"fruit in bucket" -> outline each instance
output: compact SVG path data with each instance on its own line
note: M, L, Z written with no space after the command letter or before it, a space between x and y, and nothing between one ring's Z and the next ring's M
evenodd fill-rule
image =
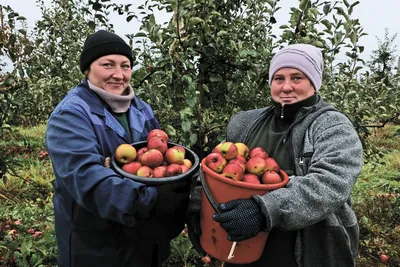
M268 157L270 158L265 159L266 167L265 166L266 171L272 171L279 172L280 168L279 165L274 158Z
M263 148L259 147L256 147L254 148L250 151L249 156L251 158L255 157L259 157L265 159L267 159L269 157L268 154Z
M144 153L141 159L141 160L142 165L149 166L147 167L154 168L160 166L163 162L163 156L162 152L156 149L149 149L148 151Z
M243 178L244 172L243 167L236 163L228 163L223 170L222 175L231 179L239 181L243 180Z
M228 160L235 158L238 154L238 149L234 143L230 142L224 142L220 147L221 154Z
M166 132L160 129L155 129L150 131L146 139L144 148L140 146L136 149L133 145L127 144L121 144L115 151L114 157L116 162L122 170L130 174L142 177L151 178L160 178L176 176L189 171L193 167L193 163L190 159L186 158L186 151L184 147L175 144L168 149L168 136Z
M150 149L154 149L158 150L163 154L165 153L168 148L168 141L166 141L160 137L158 136L154 136L154 137L150 139L147 143L147 148Z
M269 157L268 153L261 147L256 147L250 150L246 144L238 142L237 143L227 142L216 145L211 153L207 155L204 162L207 167L213 171L227 178L238 181L254 184L273 184L280 183L283 181L279 164L277 162L273 157Z
M182 164L185 158L185 151L183 147L177 146L176 146L169 148L165 153L165 158L168 163L171 164L175 163L176 164Z
M261 184L259 177L257 175L249 173L245 174L244 173L243 180L241 181L253 184Z
M137 172L140 167L142 167L142 164L138 161L134 161L123 165L122 168L122 170L131 174L136 175Z
M222 173L222 172L225 167L227 163L227 161L222 154L215 152L213 152L206 156L205 164L212 170L217 173Z
M168 138L168 134L164 131L160 129L154 129L152 130L151 130L147 136L147 142L149 142L152 138L156 136L162 139L166 142L168 142L169 136Z
M250 173L254 174L258 176L262 176L265 171L266 165L266 163L264 159L259 157L253 157L249 159L246 164L246 170Z
M238 150L238 154L244 157L245 158L247 158L249 155L249 151L250 153L248 146L246 144L239 142L235 143L235 144Z
M126 164L127 163L132 162L136 159L137 153L136 148L129 144L122 144L118 146L115 152L115 157L116 161L122 164Z
M273 184L282 182L282 179L278 173L274 171L266 171L263 175L261 179L262 183L267 184Z

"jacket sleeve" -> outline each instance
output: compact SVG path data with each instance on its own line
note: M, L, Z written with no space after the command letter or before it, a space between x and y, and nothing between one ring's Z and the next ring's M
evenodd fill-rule
M57 178L55 190L67 190L69 194L78 205L103 218L113 220L126 225L131 226L135 224L135 218L140 217L147 217L152 206L157 196L156 189L152 187L147 187L143 184L135 182L129 179L124 179L109 168L104 167L104 157L101 153L101 149L95 133L94 126L86 113L78 109L69 108L60 109L53 113L49 120L46 133L46 145L52 161L54 171Z
M342 114L335 112L337 114L326 114L317 118L311 126L305 138L309 143L308 147L314 151L309 163L308 169L304 170L305 176L293 176L285 188L275 190L262 196L253 196L262 207L263 212L266 216L268 230L275 226L289 230L301 229L323 220L343 206L350 197L352 190L357 178L361 171L363 162L363 153L362 146L357 133L348 119ZM296 164L298 169L298 158Z

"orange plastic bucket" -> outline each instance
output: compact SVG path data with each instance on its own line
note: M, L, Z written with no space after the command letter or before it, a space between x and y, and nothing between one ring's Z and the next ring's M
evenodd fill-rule
M230 252L233 242L227 239L227 233L220 225L212 219L212 215L216 212L208 200L203 189L201 204L201 224L202 234L200 238L201 245L205 252L214 258L224 262L236 264L242 264L251 263L258 260L261 256L268 237L269 232L261 232L255 237L237 243L236 247L233 254L235 256L228 261L228 256ZM281 177L283 178L281 183L273 184L253 184L232 180L214 172L206 166L204 158L201 164L204 177L212 196L218 204L223 203L240 198L249 198L255 194L262 195L272 190L284 187L288 181L288 176L284 171L280 171Z

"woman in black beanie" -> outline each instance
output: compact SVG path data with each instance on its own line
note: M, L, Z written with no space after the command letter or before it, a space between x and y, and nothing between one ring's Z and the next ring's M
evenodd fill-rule
M85 75L83 81L69 92L51 114L46 131L46 145L52 162L55 178L54 206L56 233L58 248L58 266L119 266L152 267L160 266L170 253L169 240L151 240L145 239L140 235L150 230L142 222L158 213L161 190L119 176L112 169L105 167L105 159L111 156L120 144L146 140L147 135L152 129L159 128L159 124L150 106L136 96L130 84L133 61L131 49L122 38L113 33L101 30L87 37L80 58L80 69ZM162 212L167 213L187 198L186 193L181 195L177 194L168 203L164 203Z

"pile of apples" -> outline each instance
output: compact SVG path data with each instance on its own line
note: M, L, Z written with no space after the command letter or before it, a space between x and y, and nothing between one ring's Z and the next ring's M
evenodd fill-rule
M152 129L147 136L147 145L138 149L136 149L132 144L122 144L117 147L114 155L115 159L124 171L131 174L142 177L155 178L159 178L176 176L186 172L194 165L190 160L186 158L186 151L184 147L177 145L168 148L168 136L166 132L160 129Z
M242 143L223 142L217 145L205 159L205 165L213 171L225 177L238 181L254 184L274 184L282 182L282 179L280 175L280 167L274 158L270 157L266 151L261 147L256 147L250 150L246 144Z

